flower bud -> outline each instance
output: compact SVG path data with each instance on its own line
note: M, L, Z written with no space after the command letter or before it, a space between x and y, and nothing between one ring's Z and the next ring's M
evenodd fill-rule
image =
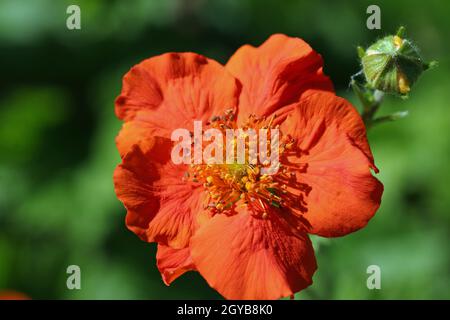
M417 80L420 75L436 62L429 63L425 63L422 59L416 46L410 40L403 37L405 28L401 27L396 35L389 35L377 41L365 50L359 49L363 72L369 87L388 93L406 96L409 92L412 86Z

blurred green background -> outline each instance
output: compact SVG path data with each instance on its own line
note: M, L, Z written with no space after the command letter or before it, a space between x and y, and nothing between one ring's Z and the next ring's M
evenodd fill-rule
M381 209L365 229L343 238L315 240L319 268L314 277L314 284L295 297L301 299L450 299L450 293L450 186L450 108L449 21L450 3L443 1L380 1L382 31L366 29L366 8L374 1L252 1L234 0L102 1L28 1L0 0L0 289L12 289L23 292L35 299L172 299L221 298L197 273L188 273L166 288L155 266L155 245L142 242L124 226L124 209L114 194L112 179L113 170L120 160L113 141L121 125L114 115L113 103L121 88L121 78L130 67L148 57L170 51L195 51L224 63L237 48L246 43L258 45L270 35L279 32L303 38L324 57L326 72L334 82L338 93L357 104L348 86L350 76L359 70L355 49L358 44L366 46L383 35L394 32L400 24L404 24L421 49L426 60L437 59L440 63L439 68L425 73L406 101L388 96L380 113L409 109L410 116L398 122L379 125L370 131L369 138L385 189ZM66 267L72 264L81 266L82 290L67 290L66 285ZM66 26L68 4L78 4L81 8L82 30L69 31ZM380 265L382 273L381 290L368 290L366 268L372 264Z

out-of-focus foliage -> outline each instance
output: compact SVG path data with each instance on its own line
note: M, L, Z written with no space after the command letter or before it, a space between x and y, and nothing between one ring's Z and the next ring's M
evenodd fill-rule
M394 32L403 23L421 49L424 58L439 60L440 66L422 77L407 101L388 96L382 108L382 113L408 109L411 115L403 120L374 127L369 137L385 190L380 210L364 230L342 238L315 241L319 267L312 286L296 296L301 299L367 299L450 298L450 252L449 248L450 200L450 138L450 109L449 20L450 4L440 0L418 1L381 1L382 31L371 31L366 28L366 9L371 1L230 1L226 0L146 1L26 1L0 0L0 220L0 287L21 291L33 298L121 298L125 299L182 298L220 298L197 273L188 273L168 287L163 284L155 265L155 245L142 242L124 227L124 210L113 192L112 172L120 160L113 141L121 123L114 117L113 103L120 90L122 75L133 65L147 57L169 51L192 51L201 53L223 62L243 43L259 44L271 34L279 32L304 38L324 57L326 73L330 75L339 94L357 103L348 88L349 77L359 70L355 49L358 44L366 46L382 35ZM82 30L70 31L66 28L66 8L70 3L81 6ZM70 291L66 287L66 267L72 264L80 265L82 273L82 289ZM372 264L380 265L382 272L382 290L368 290L366 268Z

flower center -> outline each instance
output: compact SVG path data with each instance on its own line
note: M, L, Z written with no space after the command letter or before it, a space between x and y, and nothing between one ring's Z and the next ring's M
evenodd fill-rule
M279 125L274 125L275 116L269 118L250 115L242 127L238 128L233 111L229 110L222 116L214 116L208 124L210 128L218 129L225 135L225 129L240 129L238 134L228 141L225 149L232 152L232 158L227 154L228 163L211 163L191 164L186 176L191 181L202 184L207 195L205 206L214 213L228 213L237 206L251 206L251 213L267 219L271 208L282 208L295 206L292 195L287 190L291 180L295 180L295 174L288 166L278 163L277 170L272 171L268 170L274 164L268 160L274 151L272 144L274 140L272 129L279 129ZM279 135L277 147L277 155L281 159L294 149L295 141L290 135L283 136ZM256 132L258 137L251 136L249 132ZM239 146L244 155L239 155ZM261 142L267 144L263 149ZM271 146L270 150L266 147Z

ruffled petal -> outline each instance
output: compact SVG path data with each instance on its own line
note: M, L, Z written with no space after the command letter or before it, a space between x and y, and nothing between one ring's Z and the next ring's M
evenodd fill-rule
M177 128L185 128L189 130L193 127L193 120L209 121L213 115L222 115L226 109L235 109L240 91L239 82L221 65L215 61L193 53L169 53L150 58L133 67L123 78L123 87L120 96L116 99L115 108L117 116L122 120L129 121L137 118L155 128L158 136L169 137L172 131Z
M114 178L115 190L118 197L123 203L127 210L126 224L128 228L144 240L150 242L157 242L177 248L182 248L186 246L197 225L197 218L203 213L202 202L202 190L196 185L182 179L186 169L185 165L175 165L170 161L165 162L164 152L171 152L161 147L168 144L160 142L154 142L154 146L159 146L157 150L145 153L136 145L127 154L120 165L115 169Z
M197 269L210 285L227 299L274 299L289 296L312 284L312 276L316 269L316 263L312 246L310 241L306 234L294 234L284 220L275 215L270 219L260 219L252 217L249 212L244 211L232 216L227 216L223 214L216 215L201 227L191 239L191 254Z
M335 96L329 93L318 92L296 105L281 126L282 132L291 134L297 141L299 152L283 161L296 171L296 183L304 186L303 190L294 190L291 183L287 191L300 196L304 206L303 217L308 221L307 228L308 232L319 235L329 237L342 236L364 227L376 212L380 204L383 190L383 185L371 174L371 168L377 171L366 136L366 130L361 118L353 106L344 99Z
M166 285L170 285L173 281L186 272L196 269L192 259L190 255L190 251L189 247L181 249L174 249L168 246L158 244L158 248L156 257L157 259L157 266L161 274L163 280Z
M129 152L134 145L138 145L143 152L145 153L157 147L154 144L158 142L158 140L154 138L157 134L155 127L144 121L134 120L124 123L121 130L116 138L116 143L118 151L122 158Z
M293 38L280 34L273 35L259 47L245 45L238 49L225 66L243 85L239 103L239 119L244 122L250 113L260 116L270 114L279 108L299 100L301 96L305 97L310 89L333 91L332 82L322 73L322 57L317 53L305 42L298 38Z

